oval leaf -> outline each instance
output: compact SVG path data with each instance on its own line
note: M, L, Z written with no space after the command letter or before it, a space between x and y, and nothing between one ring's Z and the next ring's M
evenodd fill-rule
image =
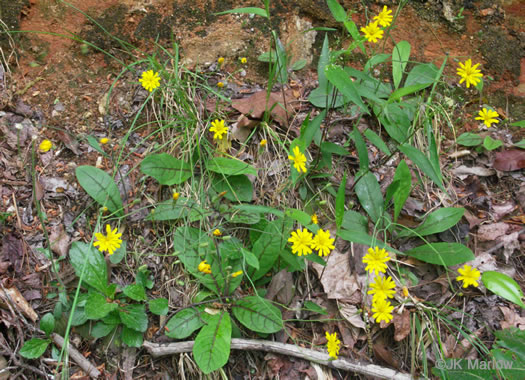
M24 346L20 349L19 354L23 357L27 359L35 359L40 357L45 351L50 342L51 341L47 339L43 339L33 338L26 342L25 342Z
M51 313L47 313L41 318L40 323L40 329L42 329L46 334L48 336L52 333L55 327L55 319L53 314Z
M474 260L474 255L470 249L462 244L456 243L438 242L440 243L431 243L420 246L405 252L406 255L414 257L419 260L425 262L438 265L452 266L464 263L469 261Z
M251 174L257 176L257 170L250 165L242 161L235 159L231 159L223 157L216 157L209 161L206 166L208 170L216 173L225 175L227 176L232 175Z
M483 143L483 138L477 134L469 132L466 132L462 134L456 140L457 144L464 146L477 146Z
M122 335L121 333L122 340L126 345L130 347L134 347L138 348L142 346L143 340L143 335L142 333L129 328L125 326L124 326L122 330Z
M127 305L119 310L119 315L122 322L127 327L136 331L143 332L147 330L148 323L148 319L146 314L144 305L135 304L133 305Z
M269 18L267 13L264 9L256 7L246 7L244 8L238 8L225 11L217 13L214 14L216 15L220 15L236 13L243 14L253 14L258 15L265 18Z
M107 264L102 254L94 247L82 242L74 242L69 252L71 263L76 273L76 275L88 284L104 294L108 291L107 279Z
M157 298L159 299L154 299L149 301L149 309L153 314L158 315L167 315L167 314L169 310L169 304L167 299L165 298Z
M140 163L141 172L154 178L161 184L170 186L176 184L181 184L191 177L193 170L189 164L170 155L165 153L149 155Z
M264 333L274 333L281 330L283 326L281 311L267 300L256 296L249 296L235 302L233 305L233 313L238 320L246 327L254 331Z
M425 236L437 233L442 232L456 225L463 216L465 209L461 208L448 207L439 209L429 214L422 224L413 230L406 230L401 233L400 236Z
M105 296L100 293L96 292L91 292L89 295L85 305L85 314L88 319L101 319L107 316L113 310L117 309L118 305L115 303L108 303Z
M207 317L207 325L204 326L196 337L193 347L193 354L196 362L201 370L206 374L218 369L227 363L230 354L231 334L232 328L229 314L224 311L220 311L222 313Z
M368 172L358 180L355 185L355 191L361 205L369 215L374 223L379 219L383 211L383 199L380 186L374 174Z
M123 293L128 297L136 301L142 301L146 300L146 296L144 287L142 285L138 284L130 284L123 289Z
M523 299L524 295L520 287L517 282L507 275L498 272L492 271L486 271L482 273L481 279L486 288L503 298L516 304L525 309L525 306Z
M92 166L78 166L75 172L77 179L80 184L89 195L98 203L103 206L106 206L110 212L118 212L119 215L122 215L122 211L123 205L118 188L114 181L107 173L102 170Z
M166 331L165 335L172 338L179 339L184 339L188 337L195 331L203 326L205 321L201 318L202 308L187 308L189 309L184 309L178 312L170 319L166 325Z

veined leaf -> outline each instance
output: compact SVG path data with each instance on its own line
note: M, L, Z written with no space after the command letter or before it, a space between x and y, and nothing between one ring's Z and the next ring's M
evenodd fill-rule
M343 7L339 4L337 0L327 0L327 4L334 18L337 22L342 22L346 21L347 17L347 14Z
M281 330L283 326L282 316L280 310L267 300L257 296L248 296L236 301L232 306L233 315L245 326L253 331L264 333L274 333Z
M420 170L425 174L437 185L445 192L446 191L443 185L442 180L441 172L436 172L433 165L430 162L428 158L422 152L408 144L404 144L398 148L411 160L415 163Z
M133 330L141 332L146 332L148 324L148 319L145 310L145 306L141 304L127 304L119 310L119 315L121 320L124 325Z
M78 166L75 171L77 179L80 184L89 195L98 203L103 206L106 206L110 212L116 212L121 216L123 206L119 191L117 186L111 177L107 173L102 170L92 166Z
M167 332L165 334L169 337L177 339L184 339L188 337L195 331L200 328L204 325L204 321L201 316L204 309L203 307L192 308L184 309L178 312L170 319L166 325Z
M374 174L370 172L367 172L357 181L354 188L361 205L369 215L374 223L378 221L382 214L384 205L380 186Z
M257 170L252 166L242 161L235 159L231 159L223 157L216 157L208 161L206 165L207 169L218 174L222 174L227 176L232 175L251 174L257 176Z
M331 64L325 67L325 74L327 78L344 96L350 100L355 104L360 107L361 111L368 114L369 112L367 107L362 100L360 95L355 85L344 69L334 64Z
M481 279L486 288L505 299L512 302L521 307L525 309L525 304L523 301L524 296L522 291L520 287L517 282L507 275L494 271L486 271L482 273Z
M143 173L156 179L161 184L170 186L176 184L181 184L191 177L193 170L189 164L170 155L165 153L155 154L149 155L141 162L140 167Z
M437 243L431 243L420 246L405 252L406 255L414 257L421 261L436 265L451 266L461 264L475 259L474 255L469 248L462 244L456 243L439 242Z
M89 285L98 290L103 294L107 294L108 289L107 278L107 264L102 254L94 247L82 242L73 242L69 252L71 263L75 271L76 275Z
M206 317L207 323L200 331L195 340L193 347L193 354L196 362L203 373L208 374L215 370L219 369L227 363L230 354L231 336L232 328L229 314L225 311L222 311L218 314Z
M21 356L27 359L36 359L43 355L48 346L51 342L51 339L46 339L32 338L23 345L19 352Z
M458 223L464 215L465 209L461 208L447 207L449 208L441 208L436 210L428 215L422 224L413 230L405 230L398 236L425 236L445 231Z

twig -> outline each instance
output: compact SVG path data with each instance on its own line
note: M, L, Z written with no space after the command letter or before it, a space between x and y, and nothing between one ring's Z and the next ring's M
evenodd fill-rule
M411 376L392 369L342 358L335 360L330 360L329 354L309 349L298 347L294 345L262 340L242 339L233 338L231 342L231 349L242 350L254 350L277 353L289 356L293 356L331 367L365 375L380 379L405 380L411 380ZM191 352L193 347L194 341L190 341L164 344L159 344L147 341L144 341L143 345L153 357L160 357L185 352Z
M93 378L97 378L101 375L100 371L85 358L79 351L75 349L72 345L68 344L67 348L69 355L82 370L89 376ZM52 333L51 337L55 344L62 348L64 347L65 341L63 337L55 333Z

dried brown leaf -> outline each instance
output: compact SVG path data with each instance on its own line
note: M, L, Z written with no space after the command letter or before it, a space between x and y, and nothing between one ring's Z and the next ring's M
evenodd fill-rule
M271 117L281 125L286 125L293 113L293 109L290 105L290 101L295 100L292 90L286 90L284 93L284 98L282 92L272 92L267 100L267 93L264 89L248 97L232 101L232 107L248 117L254 119L262 119L265 112L269 110Z
M494 241L501 236L506 234L510 226L505 223L501 222L498 223L485 224L479 227L477 236L479 240L486 241Z
M503 171L512 171L519 170L525 168L525 151L521 150L507 150L502 152L497 152L493 163L493 167L498 170Z
M78 145L79 145L77 140L74 136L67 132L63 131L58 131L57 133L57 137L62 141L67 148L71 150L74 154L79 155L80 155L80 151L78 149Z
M395 313L393 315L393 322L395 330L394 340L399 342L404 339L409 335L410 331L410 312L405 308L401 314Z
M525 330L525 317L521 316L513 310L507 307L499 306L500 309L504 316L504 321L501 321L501 329L505 329L513 327L519 328L521 330Z
M52 251L61 256L67 255L69 247L70 239L69 235L65 232L64 228L65 227L61 224L51 227L51 232L50 236L51 246Z

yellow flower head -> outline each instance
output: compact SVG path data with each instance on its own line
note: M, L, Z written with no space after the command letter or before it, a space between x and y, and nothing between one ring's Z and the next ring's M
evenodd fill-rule
M179 199L180 195L181 194L177 192L173 192L173 200L176 201Z
M213 235L219 237L217 236L222 236L222 232L218 229L216 229L213 231Z
M385 273L387 267L386 262L391 259L387 251L376 246L374 249L370 248L368 249L368 253L363 257L362 262L366 264L365 270L369 271L371 274L375 273L376 275L380 273Z
M265 147L267 145L267 141L266 139L262 139L260 142L260 146L263 147Z
M228 130L228 128L225 124L225 120L216 120L211 123L213 127L210 127L210 131L215 133L213 137L216 141L217 139L222 140L223 136L223 134L227 134Z
M244 273L242 272L244 271L240 270L238 271L233 273L230 275L234 278Z
M466 82L466 87L469 88L471 84L475 87L480 81L480 79L483 75L480 70L477 69L479 63L472 66L472 62L471 59L467 59L464 64L460 62L459 65L460 66L457 70L457 74L462 78L459 83Z
M106 224L106 235L99 233L95 233L96 241L92 244L96 247L102 252L107 251L109 255L112 255L116 249L120 248L122 241L120 238L122 235L122 233L118 233L117 227L112 232L110 224Z
M335 239L330 237L330 231L328 230L325 231L321 229L319 229L316 235L313 239L311 246L314 249L318 251L319 256L328 256L335 247L333 243Z
M318 223L318 216L314 213L311 217L311 219L312 223L317 225Z
M142 73L142 77L138 80L147 91L151 92L156 88L160 86L160 78L158 73L157 72L153 72L153 70L149 70Z
M100 144L104 145L108 143L109 142L109 138L105 137L104 137L99 140Z
M222 88L224 87L224 83L221 81L220 81L217 83L217 87Z
M393 298L395 293L395 289L396 285L390 276L386 277L376 276L374 282L370 283L371 290L368 291L368 294L373 294L373 301L381 299Z
M241 64L246 64L247 62L247 58L245 57L241 57L240 60Z
M362 27L360 30L364 33L366 39L370 42L376 43L379 39L382 39L384 31L378 27L378 21L377 21L369 23L366 27Z
M384 299L376 299L372 304L373 317L376 323L380 323L383 319L388 324L393 318L392 312L394 308L389 302Z
M301 152L298 146L296 146L293 150L293 156L289 155L288 158L293 161L293 165L296 170L300 173L301 173L301 171L305 173L307 172L306 166L305 165L307 160L305 155Z
M198 266L198 270L203 273L207 274L211 274L211 266L208 264L207 264L206 260L202 261L201 261Z
M219 57L217 62L218 62L219 65L222 65L224 63L225 59L224 57Z
M312 241L312 233L305 229L297 229L297 231L293 231L288 241L292 243L292 253L296 254L299 256L306 255L312 253L312 247L311 249Z
M326 333L327 345L327 350L331 358L337 359L339 353L341 341L337 338L337 333L329 334L326 330L325 335Z
M44 153L49 151L52 147L53 143L49 140L46 139L42 141L39 146L39 150Z
M481 275L479 271L476 269L471 267L471 266L464 264L463 268L459 268L458 271L461 275L456 278L457 281L463 281L463 288L466 288L470 285L474 285L472 286L478 287L479 285L478 281L479 281Z
M388 27L391 23L393 19L393 15L389 15L392 13L392 10L388 10L387 6L385 5L383 9L378 15L374 17L374 20L377 20L382 27Z
M499 123L499 120L495 119L500 116L499 115L496 111L491 110L491 109L484 108L480 111L479 112L479 116L474 119L479 120L481 120L487 127L491 127L491 124L495 123Z

